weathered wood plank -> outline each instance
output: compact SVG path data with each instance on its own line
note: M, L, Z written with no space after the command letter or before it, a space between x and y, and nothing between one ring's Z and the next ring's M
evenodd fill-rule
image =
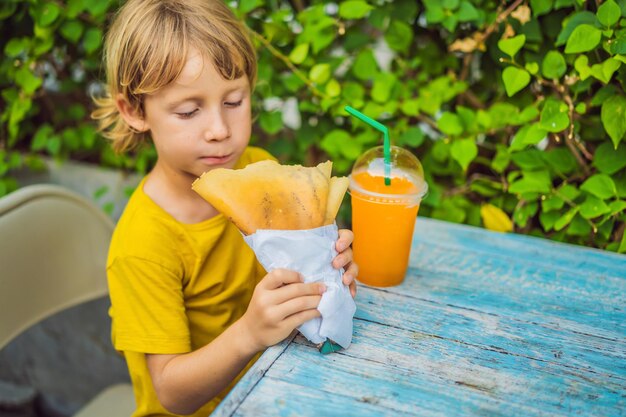
M397 412L426 411L430 414L465 415L469 414L510 415L570 415L577 412L587 415L619 415L624 405L625 384L608 383L599 378L593 379L574 371L563 369L556 364L484 349L448 340L377 324L356 320L355 325L355 344L348 350L336 355L322 356L302 338L296 338L300 346L292 345L274 364L266 376L305 387L309 390L333 393L349 397L356 401L366 397L370 402Z
M503 353L525 357L562 366L564 370L569 367L590 377L594 374L601 374L606 378L626 381L626 340L608 340L604 338L579 333L567 328L551 328L513 316L503 316L415 299L408 296L370 288L362 288L357 299L357 318L415 332ZM596 329L596 333L600 333L602 329Z
M424 244L428 247L437 246L460 249L464 251L482 255L491 254L521 259L527 262L550 266L558 265L574 270L594 270L599 273L617 276L626 279L626 255L621 255L601 250L557 242L546 239L512 233L495 233L481 228L418 217L413 238L414 245Z
M250 417L276 416L285 417L301 417L308 416L323 417L330 416L353 417L368 417L418 415L411 413L402 413L382 407L370 401L364 397L358 401L354 401L353 397L348 397L329 392L309 390L300 385L290 383L277 379L265 377L261 380L251 395L233 416ZM420 413L419 416L430 417L444 417L444 414L434 414Z
M620 277L597 274L590 269L564 270L557 265L539 267L520 258L512 258L508 256L485 256L455 248L422 245L413 249L410 267L403 286L386 289L391 292L412 293L415 297L472 308L479 308L487 312L509 311L511 315L526 314L540 322L545 322L545 317L558 316L559 320L554 325L565 325L569 322L575 323L581 332L589 331L584 325L603 328L608 332L614 332L614 338L626 337L626 280Z

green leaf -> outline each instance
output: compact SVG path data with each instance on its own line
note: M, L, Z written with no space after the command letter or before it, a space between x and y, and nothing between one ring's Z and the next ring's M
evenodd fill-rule
M602 104L606 99L614 95L618 92L617 88L614 85L610 84L600 88L593 97L590 103L591 106L598 106Z
M609 206L602 200L594 196L587 196L586 200L580 205L580 213L583 218L588 219L594 218L606 213L610 211Z
M504 39L500 39L497 44L499 49L513 58L518 51L524 46L526 39L525 35L521 34L511 38Z
M524 170L541 170L547 168L541 152L536 149L530 149L519 152L516 152L511 155L511 158L515 164Z
M497 149L496 155L494 157L491 162L491 166L496 172L501 173L508 167L511 158L510 154L505 146L498 144Z
M461 120L456 114L449 112L444 112L441 116L437 123L439 130L443 133L447 135L452 136L460 135L463 131L463 125Z
M610 212L608 213L613 216L620 213L626 210L626 201L622 200L615 200L617 201L612 201L609 205Z
M601 109L601 120L604 127L611 139L616 150L626 131L626 97L619 95L614 95L603 102Z
M567 175L575 171L578 165L570 150L564 147L558 147L542 152L542 156L551 168L559 175Z
M564 27L559 34L554 46L560 46L565 44L576 27L582 24L588 24L593 26L599 23L595 14L589 11L581 11L573 14L566 18Z
M539 69L539 65L535 62L527 62L524 67L531 75L535 75L538 73Z
M392 90L396 83L396 77L393 73L389 72L384 72L376 75L374 79L374 83L372 87L371 94L373 100L380 103L385 103L389 100Z
M538 123L534 123L531 125L527 125L521 128L515 135L509 148L513 151L520 150L529 145L533 145L537 144L547 136L547 131L541 128Z
M551 180L548 171L524 171L522 179L517 180L510 185L509 190L510 193L518 194L529 193L535 193L546 194L550 192L551 188Z
M359 19L365 17L374 7L361 0L349 0L341 3L339 9L339 17L346 19Z
M54 132L53 128L48 124L43 124L37 131L33 137L31 144L31 150L36 151L40 151L46 149L46 143L48 139Z
M549 212L544 211L540 213L539 218L541 224L545 232L549 232L553 228L555 223L559 219L560 215L557 211L553 211Z
M580 187L580 189L599 198L603 199L607 199L612 197L617 196L617 191L616 186L614 182L610 176L603 174L595 174L587 179Z
M320 144L321 148L330 155L336 158L342 156L354 161L362 152L362 145L351 137L349 133L341 129L335 129L325 135Z
M102 0L100 1L83 1L86 8L92 16L97 17L103 15L107 10L111 2Z
M455 14L450 14L446 16L442 22L442 26L447 30L450 32L454 32L458 23L457 15Z
M56 20L60 13L61 9L59 6L52 2L46 2L40 7L34 7L31 13L32 13L35 20L39 26L45 27L50 25ZM41 3L37 4L41 5Z
M521 227L525 227L527 224L529 219L537 213L538 207L537 202L529 202L531 203L521 204L517 205L513 214L513 218L516 224Z
M85 35L83 41L83 45L87 53L92 53L96 51L101 46L103 35L101 29L92 27L85 32Z
M0 3L0 20L3 20L13 15L15 12L17 8L17 2L4 2ZM0 192L0 196L4 195L6 193L1 191Z
M325 90L326 94L330 97L336 97L340 95L341 93L341 86L337 80L335 79L331 79L326 85Z
M76 20L69 20L62 25L60 29L62 36L68 40L73 43L77 43L81 36L83 32L84 26L80 21Z
M406 52L413 41L413 32L410 26L405 22L398 20L393 20L384 36L387 43L391 49L400 52Z
M260 127L266 132L270 134L274 134L278 132L282 129L283 125L282 118L282 112L278 111L271 112L264 112L260 114L259 121Z
M244 13L242 14L247 14L252 11L259 7L264 5L264 1L262 0L242 0L239 2L239 6L238 8L239 12Z
M289 60L295 64L301 64L307 58L309 50L309 43L304 43L298 45L293 49L289 55Z
M9 40L5 46L4 50L5 54L9 57L16 57L21 54L27 52L30 47L31 43L29 38L24 37L22 38L13 38Z
M606 27L610 27L617 23L621 16L621 10L619 6L612 0L607 0L598 8L597 13L597 17L600 22Z
M517 118L517 124L522 124L530 122L535 120L540 114L538 109L535 104L530 104L523 109L519 114Z
M612 54L626 54L626 30L623 29L616 31L614 38L609 40L609 52ZM620 60L621 62L625 62L625 57L618 55L613 58Z
M331 68L329 64L323 63L325 64L317 64L312 67L309 73L309 78L317 84L323 84L328 81L331 75Z
M479 12L470 1L463 0L460 4L457 13L456 13L460 22L468 22L476 20L480 18Z
M378 65L374 57L373 53L371 49L365 49L358 54L352 67L352 71L357 78L364 81L371 80L379 73Z
M362 85L350 81L343 84L342 89L342 95L347 101L348 99L348 103L354 107L353 103L356 101L362 100L365 94L365 90Z
M419 147L423 142L425 138L423 131L419 128L415 127L412 127L407 129L404 133L402 133L398 139L399 143L410 146L414 148Z
M601 40L602 35L602 31L588 24L581 24L574 29L567 41L565 51L567 53L577 53L586 52L591 50L598 46Z
M478 178L471 181L470 186L470 190L477 193L487 197L492 197L498 195L502 192L503 187L501 183L496 181L489 180L489 179Z
M58 135L54 135L50 137L49 137L47 142L46 143L46 149L49 154L55 156L59 154L61 149L62 144L61 139Z
M460 3L460 1L458 0L441 0L442 6L446 9L450 10L454 10L457 9Z
M401 105L401 110L405 115L410 116L417 116L419 113L419 100L415 99L408 99L410 100L405 100Z
M558 79L565 74L567 67L565 60L562 54L557 51L549 51L545 56L542 65L542 72L545 77L551 79Z
M591 74L597 79L601 81L606 84L610 81L612 77L614 72L621 66L621 62L613 58L609 58L602 63L594 64L591 68Z
M23 66L15 72L15 79L16 83L20 86L25 93L29 95L33 94L42 84L42 79L36 76L31 72L27 66Z
M554 0L530 0L530 3L533 14L533 16L538 16L544 14L548 12L552 9L554 2Z
M574 67L578 72L582 81L583 81L589 77L592 73L591 69L588 65L588 60L587 56L583 55L579 55L576 59L574 63Z
M567 128L570 122L567 105L563 102L555 99L550 98L545 101L540 118L540 127L550 132L559 132Z
M580 208L581 207L577 206L573 208L572 208L557 220L554 225L554 229L555 231L559 231L569 224L580 209Z
M85 7L84 2L83 0L68 0L67 3L66 7L65 12L66 17L72 19L76 17L83 11Z
M517 93L529 84L531 77L529 73L525 70L516 67L510 66L505 68L502 74L502 78L504 83L507 94L510 97Z
M472 137L468 139L459 139L452 142L450 151L452 158L458 162L461 166L464 172L466 171L470 163L475 159L478 154L478 150L475 141Z
M591 232L591 226L588 221L587 221L581 216L577 214L572 220L566 232L567 236L574 236L583 237L588 236Z
M556 190L556 194L561 197L568 200L572 201L574 200L581 194L579 190L574 186L570 184L564 184Z
M612 175L616 173L626 166L626 144L621 144L616 148L611 144L607 142L604 142L599 145L594 154L592 165L601 172L608 175Z
M552 195L541 201L543 202L542 203L542 210L545 212L553 211L562 209L565 203L565 201L557 195Z

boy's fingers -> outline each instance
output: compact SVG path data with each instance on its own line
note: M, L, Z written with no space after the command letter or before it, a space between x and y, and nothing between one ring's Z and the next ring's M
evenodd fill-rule
M282 318L286 318L295 314L305 311L317 308L321 299L321 295L309 295L291 299L279 305L276 310L278 316Z
M335 269L339 269L346 266L348 263L352 261L353 257L353 253L351 248L348 248L334 258L332 264Z
M304 323L314 318L321 316L321 313L316 309L311 309L296 313L290 316L285 319L285 325L290 328L294 329L298 327Z
M350 293L353 299L356 297L357 289L356 281L353 281L349 286Z
M297 283L301 283L302 279L301 275L297 272L291 270L283 269L275 269L269 273L263 280L265 288L270 289L274 289L279 288L288 284Z
M313 283L302 284L304 283L287 285L277 289L275 292L276 300L275 298L277 304L281 304L289 300L304 296L321 295L326 290L326 286L320 282Z
M358 266L355 262L351 262L348 266L344 273L342 280L343 284L347 285L351 285L358 276Z
M351 245L354 239L354 235L352 231L348 229L341 229L337 232L339 237L336 243L336 250L341 253Z

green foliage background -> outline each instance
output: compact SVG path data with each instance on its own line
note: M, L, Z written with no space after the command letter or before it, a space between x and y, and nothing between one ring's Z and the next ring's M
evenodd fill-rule
M626 132L626 18L626 0L589 1L573 0L519 0L504 2L484 0L367 1L243 0L229 4L247 24L258 48L259 64L253 143L266 147L285 162L312 164L331 158L337 174L346 174L361 151L381 143L380 134L344 113L346 103L389 126L393 143L410 149L421 159L431 188L419 212L423 216L548 237L555 240L626 252L626 144L623 139ZM5 0L0 6L2 60L0 64L0 196L18 187L10 172L25 165L34 169L41 165L39 155L77 159L145 173L154 161L154 150L148 147L132 155L115 156L89 120L90 94L99 92L102 37L111 13L119 6L118 1L27 1ZM342 215L349 216L347 204Z

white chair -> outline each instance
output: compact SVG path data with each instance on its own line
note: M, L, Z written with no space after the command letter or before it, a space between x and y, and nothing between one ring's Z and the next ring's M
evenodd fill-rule
M93 335L72 334L64 335L53 332L51 346L43 346L47 355L68 354L72 342L87 344L94 339L94 334L109 342L107 347L104 342L96 341L98 353L93 355L88 351L83 357L64 359L67 364L61 375L46 375L40 368L56 363L54 358L36 362L42 353L33 353L33 357L23 361L40 367L24 376L21 372L17 385L28 385L40 396L45 394L45 389L55 388L55 381L58 386L74 386L84 394L90 384L103 390L89 401L81 404L76 416L87 417L108 416L129 416L135 408L131 385L126 371L125 379L104 387L99 386L100 375L89 373L90 377L72 381L72 369L89 370L93 365L92 360L108 355L107 360L117 365L124 361L110 346L110 324L106 315L108 301L105 264L113 223L101 210L84 198L59 186L49 185L31 185L18 190L0 199L0 354L6 352L32 329L55 315L67 314L68 309L81 308L93 302L99 302L97 323L86 323ZM23 358L32 343L25 342L28 346L13 347L13 354ZM0 365L0 380L7 371L5 366ZM83 319L90 316L79 312ZM12 358L10 364L19 363ZM46 383L39 380L48 378Z

